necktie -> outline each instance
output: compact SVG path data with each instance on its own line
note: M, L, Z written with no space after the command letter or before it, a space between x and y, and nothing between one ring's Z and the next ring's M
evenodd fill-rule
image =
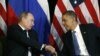
M77 32L73 31L72 33L73 41L75 52L76 55L80 55L80 51L78 43L77 36L74 34Z
M28 47L28 56L32 56L30 49L31 51L31 47ZM27 37L28 38L30 38L29 35L28 31L26 31Z

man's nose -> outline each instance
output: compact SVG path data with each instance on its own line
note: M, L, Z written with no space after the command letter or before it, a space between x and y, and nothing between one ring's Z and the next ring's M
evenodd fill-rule
M66 25L64 24L66 23L62 22L63 25Z

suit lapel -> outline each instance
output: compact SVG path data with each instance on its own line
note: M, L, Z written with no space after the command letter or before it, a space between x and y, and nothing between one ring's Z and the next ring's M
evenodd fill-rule
M87 31L85 26L80 25L80 30L84 41L88 40L86 39L87 37Z
M88 34L87 30L85 26L80 25L80 29L84 42L87 42L87 34Z
M88 41L88 28L87 30L86 26L82 25L80 25L80 30L85 44L88 52L89 52L88 49L89 49L88 46L89 46Z

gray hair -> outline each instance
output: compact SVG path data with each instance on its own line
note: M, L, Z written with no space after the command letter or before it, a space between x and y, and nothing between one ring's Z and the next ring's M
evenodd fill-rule
M30 12L22 12L19 16L19 23L21 21L24 16L26 18L29 13L33 14Z

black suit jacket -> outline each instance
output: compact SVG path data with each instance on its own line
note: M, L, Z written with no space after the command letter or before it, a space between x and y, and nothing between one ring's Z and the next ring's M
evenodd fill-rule
M32 56L39 56L36 54L40 54L42 52L40 51L41 45L38 44L37 33L33 30L32 29L28 31L29 33L30 38L27 38L25 30L24 32L19 25L13 25L15 26L11 26L8 30L7 35L7 47L6 56L27 56L28 52L28 47L31 47Z
M98 28L94 25L92 24L88 24L86 25L80 25L80 28L83 38L84 41L87 49L90 55L93 56L100 56L100 28ZM65 34L64 35L62 39L64 43L63 49L62 50L59 55L62 56L75 56L74 46L73 43L72 39L72 35L71 31L69 31Z

